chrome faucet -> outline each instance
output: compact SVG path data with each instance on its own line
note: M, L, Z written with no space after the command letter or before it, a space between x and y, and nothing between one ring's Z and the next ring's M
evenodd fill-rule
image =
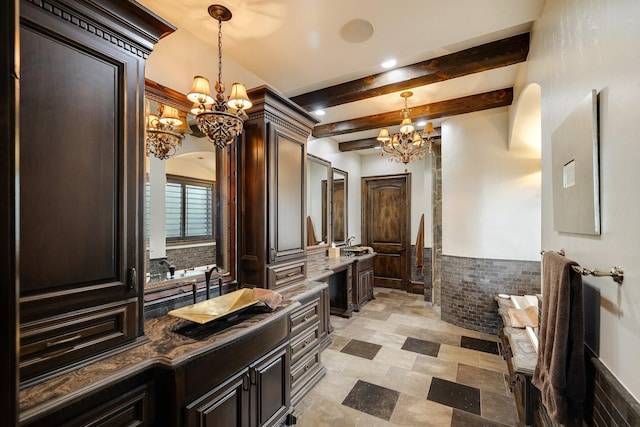
M351 247L352 242L355 240L355 235L350 236L347 240L346 245L347 247Z
M175 273L175 265L171 264L166 260L168 259L163 259L158 263L161 265L166 265L169 271L171 277L173 278Z

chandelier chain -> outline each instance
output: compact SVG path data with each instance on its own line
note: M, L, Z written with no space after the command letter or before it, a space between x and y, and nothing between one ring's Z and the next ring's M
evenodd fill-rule
M222 19L218 19L218 74L218 82L221 86L222 84Z

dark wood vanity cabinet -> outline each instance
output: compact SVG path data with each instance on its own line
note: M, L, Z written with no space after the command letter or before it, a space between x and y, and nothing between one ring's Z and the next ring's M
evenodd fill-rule
M32 382L104 355L113 349L134 341L143 333L141 291L143 284L142 188L144 152L144 63L154 44L161 36L175 30L172 26L132 1L54 0L40 1L24 0L20 2L20 95L19 196L20 364L21 383Z
M290 359L288 350L289 316L283 313L276 319L239 339L230 342L214 351L205 353L193 358L172 373L171 385L168 392L172 401L172 413L166 425L209 427L213 426L240 427L274 426L283 423L290 411Z
M63 408L45 416L32 416L19 425L25 427L55 426L72 427L97 426L148 426L163 425L165 416L163 405L158 401L163 374L160 370L152 369L109 386L84 394L81 400L68 404Z
M245 121L242 140L238 149L237 169L239 174L238 181L238 279L241 286L254 286L278 289L304 279L306 275L305 191L306 173L306 141L316 120L304 110L269 87L264 86L248 91L254 106L247 111L249 118Z
M355 274L353 274L354 282L352 286L353 298L353 309L359 312L363 305L374 298L373 288L374 286L374 256L365 258L358 259L354 262Z
M320 356L324 317L322 299L322 292L313 294L312 298L300 301L303 305L290 315L290 342L289 346L291 365L290 373L291 377L291 402L294 407L322 377L327 370L321 365Z
M287 347L283 345L234 375L225 382L186 406L186 425L190 427L202 427L223 426L227 427L258 426L274 426L282 423L289 411L289 398L287 377L288 371Z
M351 317L353 309L353 267L354 263L349 263L338 267L333 268L333 274L328 277L330 305L330 314L347 318Z

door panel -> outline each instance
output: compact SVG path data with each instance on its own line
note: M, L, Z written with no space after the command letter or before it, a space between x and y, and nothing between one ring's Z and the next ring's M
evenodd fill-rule
M410 277L410 239L409 235L410 213L410 174L373 177L362 177L363 219L363 243L373 248L377 254L374 263L375 286L407 290Z

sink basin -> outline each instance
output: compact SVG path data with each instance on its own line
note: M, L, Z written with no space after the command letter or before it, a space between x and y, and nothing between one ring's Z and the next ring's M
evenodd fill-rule
M260 302L260 300L254 298L254 293L253 289L242 289L214 298L194 304L170 311L168 314L177 317L201 324L204 324L231 314Z
M362 255L368 253L368 249L362 247L356 246L352 246L354 247L347 247L343 248L343 251L352 253L357 256L358 255Z

